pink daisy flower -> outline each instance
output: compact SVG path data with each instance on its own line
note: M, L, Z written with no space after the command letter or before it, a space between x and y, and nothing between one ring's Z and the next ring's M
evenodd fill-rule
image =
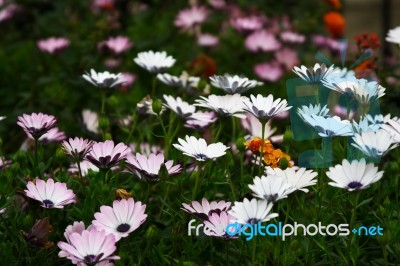
M289 48L284 48L275 52L275 57L276 61L282 65L287 69L285 70L291 70L293 67L298 65L299 63L299 61L298 56L296 51Z
M118 143L116 146L112 140L107 140L104 142L100 142L96 143L92 146L92 150L87 154L86 159L92 163L96 166L101 169L109 169L119 164L120 161L125 160L126 157L131 151L129 147L122 143Z
M288 43L299 44L304 43L305 39L305 36L301 34L295 32L289 31L284 31L286 32L282 32L280 35L281 40Z
M70 260L73 264L84 265L99 265L99 263L106 263L110 260L117 260L121 258L112 254L116 251L116 241L114 235L108 234L104 231L99 231L93 228L79 232L73 232L68 236L69 242L58 242L58 246L61 250L59 256L65 257Z
M182 170L180 165L173 165L173 160L170 160L164 163L164 155L161 153L157 154L151 153L148 157L144 155L138 153L135 155L131 155L127 157L127 167L130 172L136 175L141 179L145 179L149 181L154 181L159 180L159 172L163 164L164 164L170 176L177 175Z
M229 210L231 206L231 202L225 202L224 200L218 201L214 201L210 202L205 198L203 198L201 204L197 201L192 201L189 206L189 204L183 203L183 208L180 208L183 210L188 213L193 215L198 218L202 220L208 220L210 216L214 213L220 214L222 212Z
M93 143L93 141L81 138L75 137L74 139L70 137L68 141L63 141L62 146L63 151L68 155L72 156L76 161L80 161L84 159L87 154L91 151Z
M192 7L181 10L178 14L175 20L174 25L185 30L194 28L194 26L204 23L207 19L208 11L205 7L201 6L192 6Z
M254 71L255 73L260 79L272 82L274 82L280 79L284 73L284 72L280 64L275 61L269 63L268 62L255 65L254 67Z
M51 129L46 133L44 134L38 139L40 143L45 144L51 143L54 142L60 142L66 139L66 136L64 132L60 131L61 130L57 127L55 127ZM33 138L31 135L30 137L33 139Z
M147 214L145 214L146 205L143 205L140 201L135 203L133 197L128 199L116 200L113 203L113 207L107 206L100 206L100 212L95 213L95 220L91 221L94 227L99 230L104 230L108 234L114 235L117 241L123 237L127 237L130 233L137 229L147 218Z
M107 48L115 54L119 54L124 52L130 49L133 45L133 43L127 37L123 36L119 36L115 37L112 37L107 40L101 42L98 46L100 49L105 48Z
M28 136L30 135L35 139L39 139L42 135L46 133L55 126L56 122L56 120L54 116L41 113L33 113L29 115L27 114L22 114L24 115L18 117L18 121L17 124L22 127L25 132Z
M262 30L253 33L246 38L245 42L245 46L249 51L256 52L266 52L275 51L280 48L281 45L273 34L268 32L264 30Z
M207 33L204 33L197 37L197 42L199 46L208 47L213 47L217 45L218 45L219 41L218 37L215 36L211 34Z
M30 181L27 185L27 190L24 190L27 196L31 198L40 202L42 207L47 208L64 208L64 206L76 202L75 195L73 191L67 188L66 183L57 182L55 183L53 179L49 178L46 182L40 179L36 178L35 183Z
M238 238L238 237L235 233L236 229L233 227L229 227L229 232L226 231L228 225L234 222L236 219L225 211L220 212L222 213L212 213L204 223L204 225L208 227L209 228L208 235L220 238L229 239Z
M43 52L47 52L48 53L53 54L69 46L70 45L70 41L68 39L61 37L49 37L51 38L40 40L37 43L38 48Z
M84 161L80 161L80 165L82 176L87 176L89 172L90 171L99 172L99 168L94 165L90 162L86 160L82 160ZM78 167L77 163L73 163L68 170L68 172L73 173L78 173L79 170Z
M258 16L252 15L253 16L242 17L238 17L231 19L230 23L232 27L238 31L243 32L250 32L262 29L265 22L265 17Z

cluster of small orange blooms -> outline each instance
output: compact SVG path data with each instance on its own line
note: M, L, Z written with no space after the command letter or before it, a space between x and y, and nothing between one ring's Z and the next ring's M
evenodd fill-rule
M290 156L279 149L275 149L271 142L268 140L264 140L263 156L263 160L265 164L274 168L276 168L280 166L279 162L283 157L288 163L291 159ZM261 152L262 143L262 139L257 137L255 137L250 140L246 142L245 141L245 146L249 149L254 153L256 154L260 154ZM289 162L288 167L292 167L292 166Z

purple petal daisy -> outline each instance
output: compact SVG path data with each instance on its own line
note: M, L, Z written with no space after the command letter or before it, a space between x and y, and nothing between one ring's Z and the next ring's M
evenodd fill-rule
M73 157L75 161L79 161L83 160L86 155L91 151L94 142L86 139L75 137L74 139L70 137L68 141L63 141L62 146L63 151L67 154Z
M107 262L110 260L115 260L120 259L120 257L112 255L116 249L116 241L114 235L108 234L104 231L99 231L93 228L87 230L83 230L81 233L77 232L72 232L69 236L69 243L63 242L58 242L58 246L61 250L61 256L66 255L66 258L70 260L73 264L84 265L100 265L97 263Z
M146 205L142 204L140 201L135 203L133 197L128 199L116 200L113 203L113 207L107 206L100 206L100 212L95 213L95 220L91 221L94 227L99 230L104 230L108 234L114 235L117 241L123 237L127 237L130 233L137 229L147 218L147 214L145 214Z
M179 164L174 166L172 159L164 163L164 155L161 153L157 154L151 153L148 157L144 155L137 153L136 156L132 155L127 157L127 163L128 161L127 167L129 171L136 175L141 179L145 179L149 181L155 181L159 179L159 172L161 168L162 164L164 164L167 170L169 175L175 175L181 172L181 168Z
M76 202L75 195L73 191L67 188L66 183L57 182L55 183L53 179L49 178L46 182L42 180L37 178L34 183L30 181L27 185L27 190L24 190L27 196L31 198L40 202L42 207L47 208L64 208L65 205L70 204Z
M224 200L218 201L214 201L210 202L205 198L203 198L201 204L197 201L193 201L192 200L191 205L185 203L181 204L184 206L181 209L188 213L189 213L202 220L208 220L210 216L214 213L220 214L222 212L229 210L231 206L231 202L225 202Z
M113 140L107 140L104 142L100 142L96 143L92 146L92 150L87 154L86 159L92 163L96 166L101 169L109 169L117 165L120 161L124 160L131 151L129 147L122 143L118 143L115 147Z
M46 133L56 125L56 120L54 116L41 113L33 113L29 115L27 114L22 114L24 115L18 117L18 121L17 124L21 127L22 127L25 132L28 136L31 135L34 139L38 139L43 135Z

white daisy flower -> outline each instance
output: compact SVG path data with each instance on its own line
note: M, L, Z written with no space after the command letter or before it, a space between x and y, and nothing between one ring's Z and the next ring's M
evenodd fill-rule
M353 120L352 125L352 127L354 134L359 134L363 132L365 132L376 131L380 129L382 124L380 123L376 123L376 120L371 120L371 118L365 117L364 118L357 123L357 122Z
M241 202L235 202L231 209L228 213L238 220L236 221L240 224L249 224L253 225L259 222L263 222L268 221L279 216L277 213L270 213L273 206L272 203L265 200L258 200L254 198L250 201L246 198Z
M357 101L363 105L367 105L385 95L385 88L380 85L374 81L369 81L365 79L358 79L353 76L343 78L338 76L334 76L323 81L323 85L342 94L347 93L351 93Z
M387 38L386 36L385 40L391 43L396 43L394 44L400 45L400 26L397 27L393 29L390 29L388 33L387 34Z
M178 116L186 120L191 119L193 115L196 111L196 107L184 101L179 97L174 98L173 96L163 95L165 96L163 96L166 102L164 106L170 109L175 112Z
M192 136L185 136L186 141L180 138L178 140L179 144L172 144L175 148L181 151L186 155L194 158L198 161L205 161L216 158L220 157L226 154L226 150L230 148L219 142L207 145L206 141L201 138L198 139Z
M254 80L249 80L249 79L245 77L241 77L237 75L231 76L233 75L226 74L223 76L215 75L211 77L210 76L211 84L211 85L217 88L219 88L223 90L228 94L233 94L237 93L240 94L245 92L250 89L263 84L264 83Z
M381 127L392 135L394 141L398 143L400 142L400 121L398 120L388 120L387 124L382 124Z
M372 158L379 158L385 155L386 153L395 148L400 144L396 143L391 133L385 130L381 129L374 132L363 132L360 134L355 134L353 138L354 143L351 144L358 149L364 154Z
M292 107L287 105L287 101L279 98L275 100L273 99L273 95L271 94L264 98L260 93L255 97L254 95L250 95L250 99L246 97L243 97L244 110L252 114L256 117L261 121L265 121L270 118L274 116L278 115L292 108Z
M114 74L107 71L103 72L100 72L96 73L96 71L92 69L91 69L90 73L89 73L82 75L83 78L95 86L101 88L111 88L117 85L124 83L125 81L121 73L117 74Z
M232 95L225 95L223 96L211 95L207 98L203 96L200 96L201 99L194 100L198 103L193 105L204 107L215 111L218 115L223 116L233 116L241 118L245 117L243 108L244 106L240 94L234 94Z
M253 192L255 197L263 199L273 203L284 198L288 198L286 197L295 190L291 183L287 182L285 179L272 176L262 176L260 177L256 176L253 181L253 184L248 185Z
M290 183L296 190L300 190L306 193L310 192L309 191L306 187L314 185L318 182L315 178L318 174L317 172L313 172L312 170L308 170L305 168L300 168L296 169L292 168L287 168L283 170L279 168L273 168L269 167L265 169L268 176L273 176L273 178L277 177L285 179L287 183Z
M303 115L309 115L307 116L313 115L325 117L329 117L329 114L328 114L330 110L328 109L327 105L321 106L320 104L316 104L315 106L311 104L309 104L309 106L304 105L298 108L297 111L298 114L302 119Z
M97 134L99 133L99 117L97 113L87 109L86 109L82 111L82 113L83 123L86 129L91 132Z
M143 68L152 73L159 73L173 66L176 60L171 56L170 55L169 57L165 51L159 52L148 51L146 52L140 52L134 60L134 62Z
M187 72L183 71L181 75L182 76L174 76L167 73L159 74L157 74L157 79L169 86L174 87L182 88L187 91L191 91L193 88L197 88L199 83L200 79L199 77L189 76Z
M350 121L346 120L341 120L339 116L329 117L325 117L314 115L303 115L302 118L305 122L317 130L319 136L323 137L344 136L349 136L353 135L352 127L351 126Z
M293 72L297 74L300 78L309 83L317 83L327 78L328 76L338 74L341 70L333 65L332 65L327 68L325 64L319 64L317 63L312 67L307 68L306 66L302 65L300 68L296 66L293 68Z
M375 167L373 163L367 164L364 158L359 161L355 160L354 159L351 163L346 159L343 160L341 166L340 164L333 167L330 167L326 174L333 182L328 182L329 185L337 187L346 189L350 191L363 189L378 181L382 178L384 172L382 171L378 172L378 167Z

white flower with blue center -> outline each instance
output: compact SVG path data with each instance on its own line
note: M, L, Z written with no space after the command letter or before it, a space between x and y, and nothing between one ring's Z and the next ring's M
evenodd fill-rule
M361 151L365 155L369 157L378 159L385 155L389 151L397 147L399 144L394 142L395 141L391 133L385 130L381 129L374 132L363 132L360 134L355 134L353 138L354 143L352 145Z
M382 171L378 172L378 167L375 167L373 163L367 164L364 158L359 161L354 159L351 163L346 159L344 159L341 164L329 168L326 174L333 182L329 182L328 184L335 187L346 189L349 191L359 190L364 189L368 187L373 183L379 181L382 177L384 172Z
M303 120L317 131L319 136L323 137L344 136L349 136L353 135L353 133L350 121L346 120L341 120L338 116L330 117L325 117L314 115L303 115Z
M279 98L274 100L272 93L266 97L265 97L260 94L256 95L258 96L250 95L250 99L246 97L243 97L244 110L256 117L261 121L265 121L270 118L280 114L292 108L292 106L288 106L287 101Z
M287 182L287 180L283 178L275 177L277 176L262 176L260 177L256 176L253 181L253 184L248 185L251 190L253 191L253 195L258 198L263 199L269 202L275 203L277 201L285 198L291 193L296 190L291 183Z
M263 83L255 80L249 80L248 78L239 76L237 75L233 75L225 74L224 76L220 76L216 75L210 77L211 83L211 85L217 88L219 88L223 90L228 94L236 94L236 93L240 94L245 92L248 90L257 86L263 85Z
M254 199L254 198L250 201L246 198L241 202L235 202L231 210L227 212L234 217L239 224L249 224L253 225L259 222L263 222L271 220L273 218L278 217L278 213L271 213L271 211L273 204L267 201Z
M327 68L325 64L321 64L317 63L312 67L307 68L306 66L302 65L300 68L296 66L293 68L293 72L299 76L300 78L309 83L314 84L312 83L317 83L323 80L328 78L329 76L338 74L341 70L333 65L332 65L328 67Z
M300 117L303 117L303 115L309 115L307 116L313 115L325 117L329 117L329 114L328 114L330 110L328 109L327 105L322 106L322 108L320 104L313 105L311 104L309 104L309 106L304 105L298 108L297 112Z
M363 132L367 132L376 131L380 129L381 127L381 123L377 122L376 120L372 120L367 117L364 118L358 122L354 121L352 123L352 127L353 131L355 134L359 134Z
M186 136L184 140L180 138L178 140L179 144L172 144L175 148L181 151L186 155L194 158L198 161L205 161L217 158L222 156L226 154L226 150L230 148L219 142L208 145L204 139L200 138L198 139L193 136Z

